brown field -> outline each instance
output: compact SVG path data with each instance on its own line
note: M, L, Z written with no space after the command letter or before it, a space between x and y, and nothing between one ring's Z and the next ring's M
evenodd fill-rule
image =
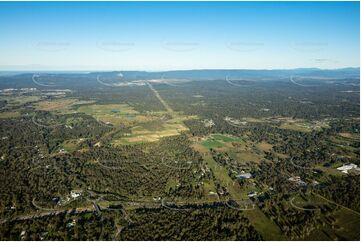
M14 118L22 116L19 114L21 113L15 112L1 112L0 114L0 118L6 119L7 118Z
M55 99L57 100L45 101L41 101L37 103L36 104L35 106L36 110L47 111L54 111L58 112L65 113L69 112L71 110L71 106L75 104L75 103L79 101L76 99Z
M257 145L257 146L260 150L269 152L270 151L271 151L273 147L274 146L270 144L265 142L263 142L258 144Z
M301 125L301 124L294 122L284 122L286 123L282 123L280 127L282 129L287 129L295 131L304 132L311 132L311 129Z
M192 144L191 146L194 150L199 152L202 153L208 153L209 151L207 148L200 144L196 143Z
M339 136L346 138L354 138L358 136L356 135L351 133L343 132L338 134L341 135Z

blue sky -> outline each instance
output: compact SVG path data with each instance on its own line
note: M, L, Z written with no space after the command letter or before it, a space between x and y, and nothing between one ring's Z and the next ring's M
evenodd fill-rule
M49 3L39 2L0 2L0 70L159 70L220 68L254 69L272 69L313 67L326 68L359 67L360 51L359 2L196 2L53 2Z

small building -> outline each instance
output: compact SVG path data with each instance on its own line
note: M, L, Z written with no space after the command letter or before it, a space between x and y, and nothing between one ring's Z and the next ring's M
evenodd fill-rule
M220 195L224 195L225 193L225 191L220 187L217 191L218 194Z
M63 148L59 150L59 153L62 154L66 153L65 148L64 150Z
M211 127L215 125L214 121L211 119L210 120L206 119L201 122L203 122L205 127Z
M252 174L250 173L242 173L236 176L236 177L241 180L248 179L252 178Z
M258 192L257 191L253 191L251 192L250 192L246 195L248 195L248 197L252 198L250 197L254 197L258 195Z
M76 198L77 198L82 194L80 192L72 191L71 192L71 197L75 199Z
M290 177L288 180L298 185L299 186L304 186L308 184L302 180L301 180L300 176L292 176L294 177Z
M313 182L312 180L312 185L315 186L319 185L319 182L315 180Z
M73 221L68 223L67 223L66 227L69 228L75 227L73 226L76 225L76 221L74 218Z
M300 182L301 180L300 176L293 176L295 177L290 177L288 180L292 182Z
M356 169L359 167L355 164L351 163L347 164L345 164L342 166L337 168L337 170L341 171L343 173L348 174L348 171L354 169L358 170Z
M52 202L57 203L60 201L60 197L53 197L52 200Z

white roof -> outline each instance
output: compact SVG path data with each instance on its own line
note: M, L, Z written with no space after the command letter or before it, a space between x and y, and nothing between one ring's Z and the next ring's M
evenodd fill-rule
M344 171L346 171L352 169L357 168L357 165L352 163L348 164L344 164L343 166L337 168L337 170Z

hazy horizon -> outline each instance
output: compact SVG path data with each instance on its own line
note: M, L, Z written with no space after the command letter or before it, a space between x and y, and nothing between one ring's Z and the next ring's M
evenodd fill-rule
M289 68L279 68L269 69L253 68L255 69L247 68L236 68L238 69L232 68L215 68L193 69L175 69L157 70L153 70L131 69L108 69L110 70L104 69L86 69L82 70L74 69L65 70L59 69L48 69L50 70L32 69L27 70L25 69L0 69L0 72L78 72L125 72L129 71L140 72L161 72L184 71L285 71L290 70L288 71L295 70L312 70L312 69L324 71L342 70L347 69L360 69L360 67L348 66L350 67L330 68L307 67Z

